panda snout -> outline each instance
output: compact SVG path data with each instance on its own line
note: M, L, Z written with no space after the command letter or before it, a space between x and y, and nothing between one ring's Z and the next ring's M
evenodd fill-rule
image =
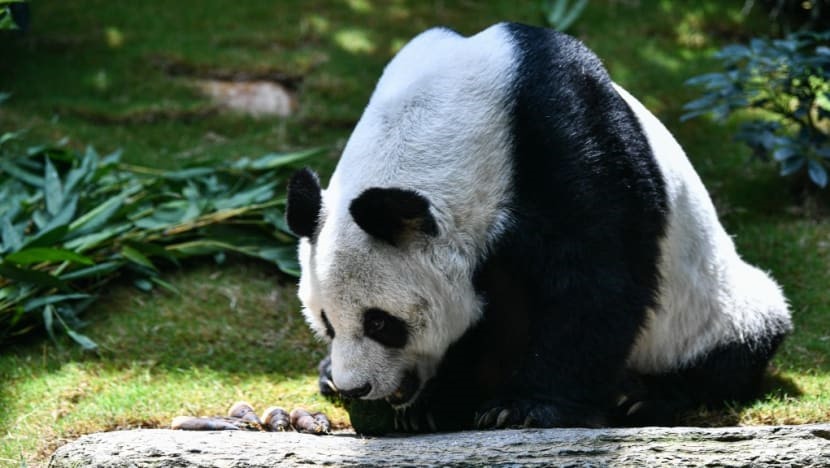
M354 399L361 398L369 394L372 390L372 386L369 382L365 384L356 388L346 390L342 389L339 390L340 394L345 397Z

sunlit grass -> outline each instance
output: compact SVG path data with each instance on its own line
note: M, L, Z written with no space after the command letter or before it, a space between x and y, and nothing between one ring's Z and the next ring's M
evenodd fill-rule
M337 427L349 423L346 414L320 397L317 391L316 364L323 355L322 348L311 336L298 311L293 284L267 265L239 261L220 267L209 264L190 266L183 272L170 275L171 281L183 294L145 294L126 286L114 289L88 315L93 322L87 331L102 347L100 355L84 354L67 341L58 348L48 342L39 342L4 350L0 364L4 384L0 392L0 432L5 440L0 446L0 459L15 460L22 456L36 462L49 454L62 440L86 433L119 428L164 427L177 415L222 415L235 400L246 400L260 411L273 404L289 409L299 406L327 413Z
M240 374L199 367L179 370L149 369L140 363L116 370L99 363L69 363L51 372L36 372L20 377L24 382L14 386L14 391L6 396L12 402L6 409L19 416L4 429L5 442L0 450L0 458L13 459L34 454L38 458L46 456L65 438L98 431L143 427L166 427L176 415L224 415L235 400L247 400L260 412L268 406L275 405L287 408L302 407L327 413L336 426L344 426L348 420L343 411L333 407L316 395L316 379L305 376L286 378L278 375Z
M351 53L360 54L369 54L374 52L377 48L368 31L362 29L352 28L338 30L333 37L336 44L344 50Z

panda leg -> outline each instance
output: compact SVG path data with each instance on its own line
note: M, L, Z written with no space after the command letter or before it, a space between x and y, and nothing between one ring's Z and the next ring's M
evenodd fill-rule
M679 424L682 413L699 407L718 408L727 403L747 403L757 398L760 393L761 382L769 361L785 335L776 334L754 343L737 343L722 345L695 361L675 371L656 375L639 375L634 378L639 381L634 390L629 392L625 403L618 407L614 421L616 425L631 426L661 425L668 426Z
M482 343L498 342L498 331L526 322L522 333L512 333L510 348L519 352L510 361L511 371L505 374L499 385L479 407L473 425L480 429L521 426L544 427L593 427L607 425L625 368L627 356L643 321L650 296L647 291L617 280L625 275L616 273L613 267L591 262L568 262L561 272L550 268L541 275L533 272L543 270L527 260L533 255L513 257L491 257L478 274L477 284L486 302L485 321L496 324L491 339L483 339ZM544 290L537 278L557 278ZM545 266L565 263L543 259Z

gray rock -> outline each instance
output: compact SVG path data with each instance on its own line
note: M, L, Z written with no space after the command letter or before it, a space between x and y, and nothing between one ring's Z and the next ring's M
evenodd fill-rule
M272 433L238 431L196 432L159 429L122 431L90 434L60 447L51 458L49 467L265 467L307 464L341 466L442 465L497 465L516 466L541 465L599 466L830 466L830 423L799 426L704 428L570 429L529 429L365 438L351 433L317 436L290 432Z

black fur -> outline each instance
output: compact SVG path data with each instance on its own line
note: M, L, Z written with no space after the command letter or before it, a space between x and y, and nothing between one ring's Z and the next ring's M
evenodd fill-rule
M375 308L365 310L363 323L364 335L388 348L403 348L407 343L409 336L409 330L406 323L399 318L394 316L383 310Z
M498 307L508 299L494 299L499 292L483 288L479 291L488 303L484 317L523 315L529 323L525 355L481 410L506 409L511 413L505 425L529 423L538 426L606 425L605 414L616 397L628 354L644 321L647 308L657 305L659 242L664 234L668 209L663 178L636 117L615 90L599 59L577 40L554 31L513 24L508 27L521 54L513 98L514 196L511 207L514 223L505 231L480 269L485 272L494 267L526 287L526 310L519 312L512 306Z
M438 235L437 224L429 210L430 204L428 200L419 194L411 190L396 188L382 188L374 187L366 190L353 200L350 206L350 213L357 224L367 233L376 238L396 246L409 235L415 232L419 232L431 236Z
M293 233L300 237L313 237L317 229L322 204L320 184L317 175L308 168L304 168L294 173L289 182L286 209L286 222Z

